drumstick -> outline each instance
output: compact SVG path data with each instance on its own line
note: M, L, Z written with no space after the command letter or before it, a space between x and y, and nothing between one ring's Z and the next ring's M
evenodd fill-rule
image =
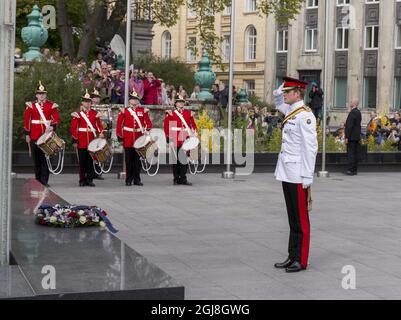
M79 148L75 147L76 154L78 162L79 164L79 156L78 149Z
M31 150L31 146L30 143L26 143L28 144L28 150L30 159L32 156Z

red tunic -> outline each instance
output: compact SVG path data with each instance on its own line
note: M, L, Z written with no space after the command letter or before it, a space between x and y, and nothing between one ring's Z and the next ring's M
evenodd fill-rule
M179 117L174 110L171 115L167 112L164 122L164 130L166 137L173 141L176 147L181 147L184 142L189 136L189 135L183 123ZM191 130L195 131L198 130L192 112L189 110L183 110L181 114Z
M116 133L118 137L123 139L123 144L124 148L132 148L134 144L136 139L144 134L140 131L140 127L137 121L135 121L134 116L130 113L129 108L125 108L125 109L121 111L118 117L116 129ZM152 129L152 124L151 120L149 116L149 110L142 107L136 107L134 110L138 117L144 130L148 130Z
M82 115L83 112L87 117L95 130L97 135L103 132L103 126L100 120L100 116L96 110L90 109L88 112L84 111L72 113L71 132L72 137L74 142L78 142L78 148L83 149L87 148L90 142L96 138L96 137Z
M24 114L24 129L27 135L29 135L31 140L34 141L38 140L44 133L46 129L46 125L43 121L41 116L36 106L36 102L26 102L26 108ZM60 117L58 111L58 105L50 101L46 100L40 108L43 112L44 116L48 122L48 125L58 125L60 121Z

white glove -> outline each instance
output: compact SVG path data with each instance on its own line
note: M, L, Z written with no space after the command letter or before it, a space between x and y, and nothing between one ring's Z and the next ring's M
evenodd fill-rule
M312 184L313 182L313 178L306 177L302 177L302 185L304 189L305 189L309 188Z
M279 88L273 91L273 95L276 97L282 95L283 93L282 89L284 88L284 82Z

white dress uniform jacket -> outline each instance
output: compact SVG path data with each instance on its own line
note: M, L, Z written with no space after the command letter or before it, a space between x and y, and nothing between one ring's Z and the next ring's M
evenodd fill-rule
M290 183L301 184L305 186L310 186L313 182L315 168L315 164L318 148L316 126L316 119L312 112L303 111L290 118L284 125L282 137L282 145L277 164L275 174L277 180ZM280 90L275 92L275 101L277 109L286 116L300 107L304 106L304 102L300 101L292 105L285 104L283 94Z

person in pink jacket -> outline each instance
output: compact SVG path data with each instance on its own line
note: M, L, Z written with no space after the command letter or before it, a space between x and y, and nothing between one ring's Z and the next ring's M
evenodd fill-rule
M147 77L143 82L144 84L144 93L143 100L145 105L158 105L159 101L159 96L160 92L161 82L155 78L152 72L148 72Z

